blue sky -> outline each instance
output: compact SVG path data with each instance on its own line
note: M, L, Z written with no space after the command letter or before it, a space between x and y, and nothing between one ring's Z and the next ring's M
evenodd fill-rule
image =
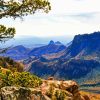
M72 37L77 34L92 33L90 32L99 31L100 29L100 0L49 0L51 4L52 10L47 14L46 14L41 11L42 12L37 12L35 15L31 16L24 17L24 20L22 21L19 19L14 20L12 19L2 19L0 20L0 24L4 24L8 26L13 26L15 27L17 32L16 36L29 35L27 36L33 35L31 36L42 37L50 37L61 36Z

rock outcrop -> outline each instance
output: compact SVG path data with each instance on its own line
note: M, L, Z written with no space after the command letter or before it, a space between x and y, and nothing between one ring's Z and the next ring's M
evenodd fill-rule
M0 95L0 100L87 100L84 97L83 98L79 92L78 84L76 82L72 81L65 81L49 80L43 80L43 84L40 87L36 88L29 88L21 87L9 86L1 88Z
M27 88L23 87L18 87L10 86L12 87L8 86L10 87L6 86L8 87L3 87L1 90L0 100L48 100L46 99L45 98L42 94L40 90L36 89Z

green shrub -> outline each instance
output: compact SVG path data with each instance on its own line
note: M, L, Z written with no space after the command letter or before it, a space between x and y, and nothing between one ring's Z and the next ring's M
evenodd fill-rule
M11 71L7 71L6 73L0 72L0 84L1 82L0 87L9 86L15 86L28 87L33 88L34 87L38 87L41 83L42 85L42 80L36 76L31 74L28 72L23 72L19 73L21 72L16 72L12 73Z

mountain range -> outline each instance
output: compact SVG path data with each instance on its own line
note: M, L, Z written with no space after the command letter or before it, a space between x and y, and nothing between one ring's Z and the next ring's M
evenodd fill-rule
M79 81L77 82L81 82L86 81L90 79L93 80L100 79L100 41L100 32L95 32L90 34L76 35L72 41L66 45L64 45L60 42L59 41L55 42L52 40L46 45L30 49L23 46L24 45L19 45L11 48L2 56L8 56L16 60L21 60L26 65L25 70L35 74L38 76L45 78L49 77L47 76L52 76L58 79L73 79Z
M45 55L42 55L42 56L38 58L33 60L31 58L31 62L28 68L28 71L37 75L41 77L45 78L49 76L52 76L58 79L60 78L65 79L74 79L82 82L91 79L96 79L97 76L99 80L100 78L100 45L100 32L95 32L90 34L76 35L73 40L71 44L63 50L57 53Z
M16 60L22 60L32 56L39 57L46 54L50 54L57 53L67 48L66 47L65 45L64 45L60 42L59 41L55 42L51 40L48 45L38 47L30 49L31 48L27 48L22 45L19 45L14 47L10 47L10 49L9 49L3 54L0 55L10 57L13 59Z
M4 48L10 46L14 46L14 47L19 45L23 45L25 47L29 48L33 48L43 46L47 44L49 44L47 43L51 40L55 41L59 41L58 40L64 44L66 44L70 41L71 41L73 37L65 36L61 36L47 37L39 37L28 35L21 35L20 37L18 36L14 36L14 38L9 40L10 41L8 41L4 43L0 43L0 47Z

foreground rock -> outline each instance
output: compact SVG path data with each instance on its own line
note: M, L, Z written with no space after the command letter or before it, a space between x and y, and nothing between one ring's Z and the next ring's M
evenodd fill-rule
M72 81L65 81L49 80L43 80L43 84L40 87L36 88L32 88L18 87L10 86L1 88L0 99L1 100L90 100L88 96L86 99L86 94L84 97L84 95L82 96L79 91L78 88L78 86L76 82Z

